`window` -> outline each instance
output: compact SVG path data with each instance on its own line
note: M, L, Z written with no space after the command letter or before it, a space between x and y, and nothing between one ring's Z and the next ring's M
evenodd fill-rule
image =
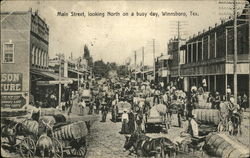
M14 44L10 43L5 43L3 47L3 59L4 61L2 62L7 63L14 63Z

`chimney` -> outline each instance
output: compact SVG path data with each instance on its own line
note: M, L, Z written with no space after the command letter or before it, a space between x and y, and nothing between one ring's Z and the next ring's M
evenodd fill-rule
M213 29L211 28L213 27L209 26L209 30Z
M221 24L224 24L225 22L225 20L223 19L221 19Z

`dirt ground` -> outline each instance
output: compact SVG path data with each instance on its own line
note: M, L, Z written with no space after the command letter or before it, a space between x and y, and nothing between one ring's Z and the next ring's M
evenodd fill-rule
M125 140L125 136L120 134L119 132L121 128L121 122L115 123L111 121L111 115L109 112L106 122L100 122L100 119L94 123L92 127L89 135L87 139L88 141L88 151L86 157L89 158L129 158L136 157L136 155L130 155L128 150L124 152L123 147ZM164 133L151 133L146 135L153 137L157 137L161 136L166 137L172 140L178 136L180 132L184 130L184 129L187 124L185 121L182 128L177 127L177 116L173 114L172 123L172 127L169 129L168 134ZM243 132L241 136L234 136L234 139L249 147L250 147L249 140L250 134L249 125L249 112L246 112L244 118L242 125L242 130ZM4 157L21 157L15 152L10 152L1 148L1 155ZM178 155L177 157L183 158L192 157L210 157L206 155L201 156L201 155L196 153L195 155ZM100 117L101 119L101 114Z

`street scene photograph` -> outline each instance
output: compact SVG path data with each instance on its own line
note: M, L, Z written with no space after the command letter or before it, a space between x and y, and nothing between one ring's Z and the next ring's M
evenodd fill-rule
M1 25L1 59L1 157L8 158L44 157L69 158L79 157L84 158L244 158L250 157L250 38L250 7L249 0L92 0L3 0L0 5Z

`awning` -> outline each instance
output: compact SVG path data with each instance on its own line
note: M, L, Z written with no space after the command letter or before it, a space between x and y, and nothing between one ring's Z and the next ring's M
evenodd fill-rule
M70 78L64 77L59 77L59 74L56 74L56 73L44 70L35 69L31 69L31 73L34 74L45 77L46 78L48 78L48 80L44 80L42 81L40 80L36 82L38 86L39 85L53 85L61 83L62 84L72 84L73 82L74 81Z
M77 71L72 69L68 69L68 71L73 72L77 74L77 73L81 75L84 75L84 73L80 72Z
M171 55L164 55L162 56L161 56L157 59L160 60L169 60L173 59L173 56Z
M61 84L59 83L64 84L71 84L74 82L71 80L64 80L58 81L60 80L56 80L54 81L37 81L36 84L41 86L42 85L52 85Z

